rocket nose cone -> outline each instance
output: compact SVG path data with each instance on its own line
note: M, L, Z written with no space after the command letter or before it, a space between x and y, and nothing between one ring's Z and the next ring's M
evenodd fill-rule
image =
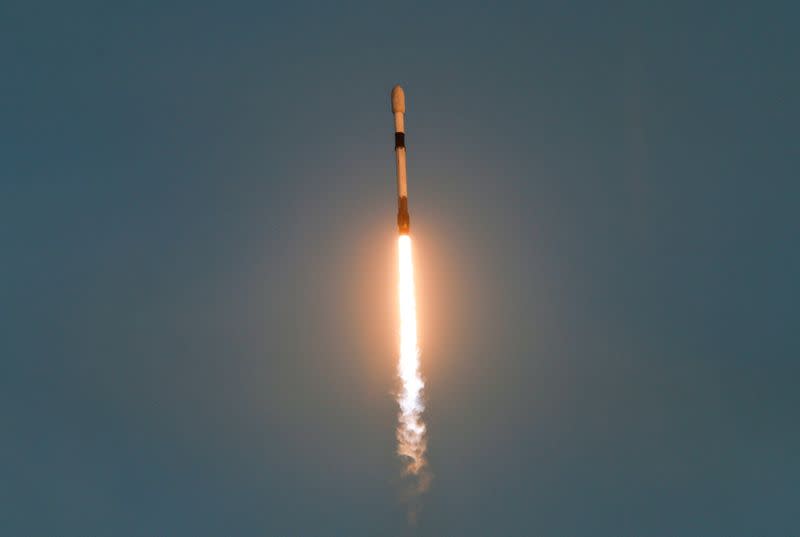
M405 102L404 91L400 85L396 85L392 90L391 94L392 106L392 113L405 113Z

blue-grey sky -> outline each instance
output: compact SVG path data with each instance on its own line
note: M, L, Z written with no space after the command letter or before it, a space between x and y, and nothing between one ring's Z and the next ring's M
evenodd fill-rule
M423 501L416 533L421 536L776 536L800 535L800 350L798 212L798 9L787 2L666 5L491 2L366 4L235 2L4 2L0 10L0 533L6 535L111 536L401 536L408 532L394 447L396 331L394 154L388 90L398 81L406 87L410 196L433 485Z

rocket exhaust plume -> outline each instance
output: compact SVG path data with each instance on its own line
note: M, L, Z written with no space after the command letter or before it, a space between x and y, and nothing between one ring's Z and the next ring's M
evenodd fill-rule
M395 127L395 147L397 171L398 208L397 220L399 236L398 241L398 293L400 312L400 352L398 370L401 386L398 396L399 411L397 433L398 446L397 451L405 464L404 472L415 480L413 493L418 494L425 491L431 478L426 470L426 429L422 416L424 409L422 394L424 383L420 374L420 354L417 338L417 327L412 244L409 234L410 224L406 178L406 156L404 123L405 103L404 94L401 86L395 86L391 95ZM416 514L413 508L409 513L410 521L414 521Z
M398 443L398 454L407 460L406 472L413 475L418 475L425 465L425 456L426 443L425 438L426 428L421 416L424 409L422 398L422 391L424 384L419 371L419 358L420 354L417 341L417 325L411 238L403 233L398 239L399 283L398 287L400 310L400 352L398 372L402 384L398 399L400 409L397 433Z

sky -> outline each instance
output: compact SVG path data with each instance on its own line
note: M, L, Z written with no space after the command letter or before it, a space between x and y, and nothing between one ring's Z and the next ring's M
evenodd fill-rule
M800 12L792 3L605 3L460 2L456 3L234 2L3 2L0 13L0 533L7 535L112 536L571 536L786 536L800 534L800 389L800 349L797 144L800 40L795 25ZM397 330L394 154L389 92L396 82L405 85L409 189L432 482L414 528L408 528L395 443Z

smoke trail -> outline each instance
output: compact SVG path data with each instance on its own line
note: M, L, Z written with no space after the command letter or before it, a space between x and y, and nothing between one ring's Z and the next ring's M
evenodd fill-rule
M398 397L399 408L397 434L398 446L397 451L405 465L404 472L415 480L412 495L416 496L427 489L430 481L430 476L426 469L426 428L422 416L424 409L422 394L424 384L419 371L420 355L417 339L417 326L413 263L410 237L403 233L398 240L400 327L400 354L398 368L398 374L402 384ZM413 507L409 513L409 519L413 523L417 512Z

